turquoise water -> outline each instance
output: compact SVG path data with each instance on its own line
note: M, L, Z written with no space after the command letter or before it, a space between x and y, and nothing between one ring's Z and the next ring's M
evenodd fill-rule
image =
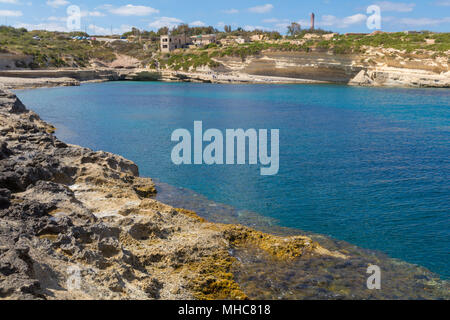
M17 91L24 103L58 128L57 136L67 142L120 154L138 163L142 176L149 176L171 185L190 189L216 202L227 204L241 210L250 210L274 219L281 225L327 235L370 249L379 250L393 257L424 266L446 278L450 276L450 89L407 89L363 88L327 85L228 85L113 82L77 87ZM194 120L202 120L204 128L231 129L239 128L280 129L280 170L277 176L260 176L259 166L174 166L170 157L174 144L169 137L176 128L188 128L192 133Z

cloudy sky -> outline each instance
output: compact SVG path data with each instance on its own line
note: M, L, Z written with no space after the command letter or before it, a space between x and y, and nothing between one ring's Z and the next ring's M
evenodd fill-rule
M366 25L368 15L367 7L374 4L381 8L382 31L427 30L450 32L450 0L373 1L359 0L245 0L216 1L212 0L107 0L0 0L0 25L4 24L31 29L40 29L68 31L67 20L67 8L73 4L81 9L81 30L98 34L122 33L128 31L133 26L140 29L155 30L163 26L174 26L180 23L187 23L193 26L211 25L222 30L224 25L232 25L234 29L239 26L249 31L255 28L281 31L284 35L288 23L295 21L306 27L309 26L309 16L312 11L316 14L316 25L324 29L341 32L369 32Z

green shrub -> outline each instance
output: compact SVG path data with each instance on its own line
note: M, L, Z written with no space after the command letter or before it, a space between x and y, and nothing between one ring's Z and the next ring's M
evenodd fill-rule
M145 71L138 73L133 79L133 80L138 81L157 81L161 80L161 73L157 72L150 72Z

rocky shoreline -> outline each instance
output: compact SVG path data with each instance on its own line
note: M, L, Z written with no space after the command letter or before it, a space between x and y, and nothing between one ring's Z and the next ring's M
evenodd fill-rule
M45 87L70 86L78 86L83 83L96 82L116 81L123 80L132 80L133 75L140 72L140 69L124 69L102 68L95 69L66 69L44 70L0 70L0 84L6 89L29 89Z
M78 86L83 83L114 81L145 81L146 77L139 77L143 73L158 74L158 81L169 82L186 82L230 84L339 84L355 86L382 87L440 88L450 88L450 71L438 73L428 70L382 66L377 67L359 66L348 61L340 66L336 61L321 62L314 66L312 62L299 61L296 66L295 61L289 64L278 57L267 57L251 58L250 62L220 61L226 66L226 70L212 70L208 69L195 71L156 70L140 68L110 68L76 69L34 70L0 70L0 84L7 89L28 89L44 87L67 86Z
M108 152L95 152L89 149L64 143L54 136L55 128L27 109L13 93L0 87L0 299L281 299L449 299L449 284L425 269L317 235L305 235L295 232L262 228L270 234L237 224L242 222L230 220L224 225L223 210L216 206L204 205L217 211L210 216L215 223L207 221L192 211L173 207L156 200L156 189L152 179L139 177L139 169L133 162ZM379 265L383 271L383 290L373 292L365 288L367 267L371 264Z
M238 260L231 254L236 248L257 247L276 260L285 261L315 257L327 257L341 261L347 259L345 253L328 250L306 236L281 237L265 234L243 226L210 223L190 211L174 208L154 200L155 188L151 179L139 177L138 167L130 161L113 154L66 144L53 136L54 128L27 109L15 95L4 89L0 90L0 299L246 299L246 295L234 279L232 267Z

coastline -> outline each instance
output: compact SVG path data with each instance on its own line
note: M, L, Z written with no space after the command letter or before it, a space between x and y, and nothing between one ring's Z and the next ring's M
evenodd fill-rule
M12 273L4 277L0 283L2 298L89 299L240 299L255 296L254 283L242 277L242 270L256 267L238 254L244 253L245 257L263 254L273 266L312 261L328 263L326 270L319 268L312 270L318 276L328 277L331 268L342 269L341 264L347 264L346 272L353 274L356 268L361 272L359 281L365 281L364 269L374 258L370 253L362 259L359 251L331 244L329 240L324 239L322 245L306 235L269 235L247 227L208 222L191 211L173 208L155 200L155 186L150 178L139 178L139 170L135 164L117 155L65 144L53 136L54 128L26 109L14 95L2 90L0 104L0 128L2 132L1 173L1 203L0 220L2 243L0 254L0 264L15 266ZM435 298L444 296L448 285L420 267L410 274L411 266L407 264L398 267L392 259L384 261L377 257L377 264L388 264L395 276L401 275L401 281L412 281L426 287ZM67 268L82 265L83 290L67 290L68 277ZM322 298L370 297L367 292L349 293L347 288L337 287L334 293ZM44 266L51 276L42 273ZM270 294L264 298L272 299L276 297ZM26 225L24 229L18 228L20 224Z
M297 257L328 256L337 259L346 259L345 254L328 250L306 236L284 237L273 236L241 226L210 223L188 210L174 208L154 200L155 188L151 179L139 177L138 167L129 160L106 152L98 152L59 141L53 134L54 128L25 107L15 95L5 90L0 90L1 167L0 180L0 235L2 246L0 252L0 266L10 266L10 273L0 273L1 299L243 299L247 297L234 280L231 271L232 265L236 260L231 254L232 248L251 245L260 248L276 259L289 260ZM72 291L67 285L71 274L66 272L70 267L79 268L83 278L82 287Z
M59 69L37 70L0 70L0 83L8 90L20 89L28 89L44 87L67 86L78 86L84 83L115 81L145 81L145 77L140 79L140 74L159 74L156 81L171 82L190 82L224 84L337 84L353 86L378 87L435 88L450 88L450 72L438 74L429 71L412 69L387 67L379 68L359 68L347 66L350 70L345 71L348 75L344 78L326 79L319 76L317 78L311 77L291 76L274 74L274 71L268 71L263 74L251 74L241 70L236 70L224 72L207 69L202 71L189 71L159 70L140 68L105 68L83 69Z

